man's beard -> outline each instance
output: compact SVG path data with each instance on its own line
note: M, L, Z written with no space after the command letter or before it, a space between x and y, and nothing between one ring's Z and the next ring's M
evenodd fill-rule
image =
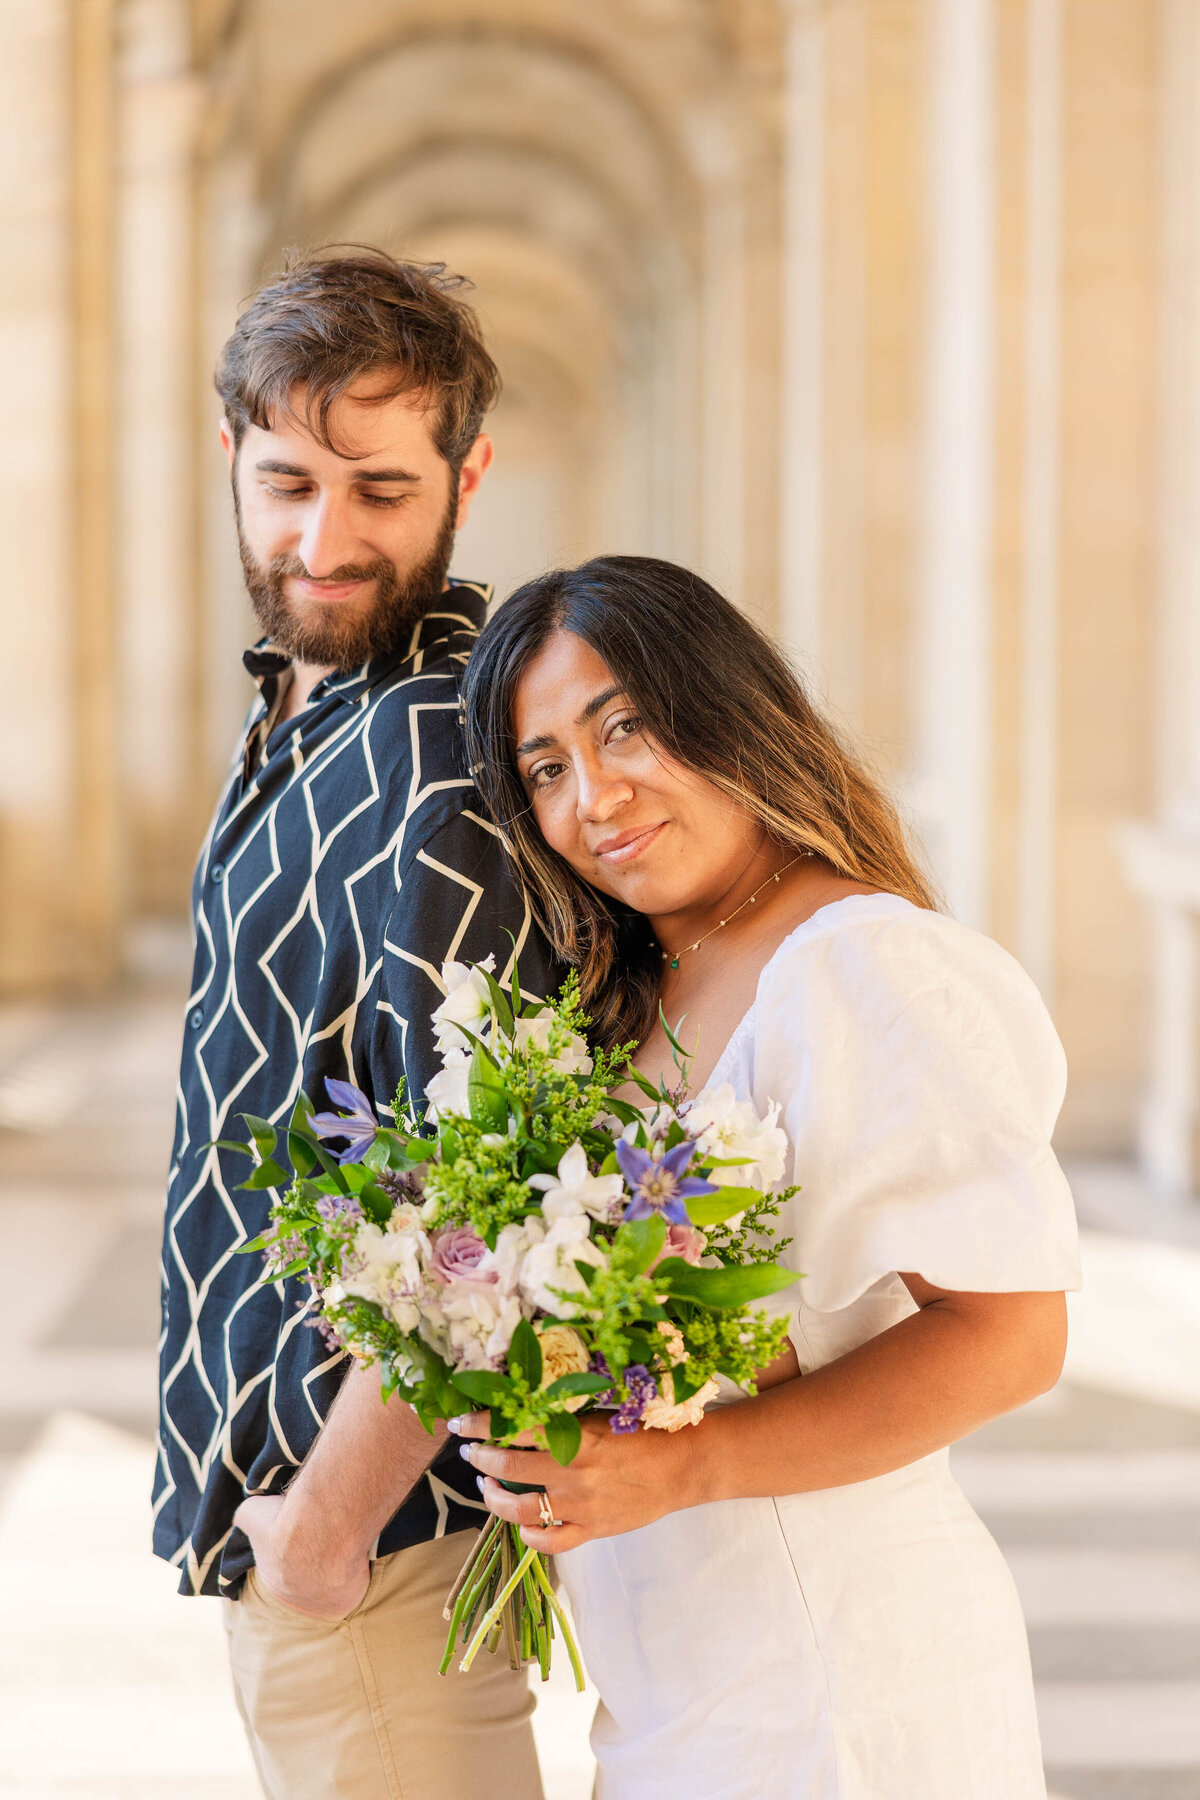
M407 639L414 622L431 609L443 591L454 543L458 496L456 479L433 547L422 561L401 575L392 561L381 558L368 564L344 564L321 579L336 582L375 580L375 598L365 610L351 602L314 602L302 613L286 596L284 585L287 578L313 579L303 563L293 556L277 556L266 567L256 560L246 540L235 477L234 506L244 579L258 620L274 646L300 662L347 671L399 649Z

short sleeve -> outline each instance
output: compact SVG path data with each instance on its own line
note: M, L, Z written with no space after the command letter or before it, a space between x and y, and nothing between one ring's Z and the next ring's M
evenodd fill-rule
M823 910L789 939L766 973L754 1014L752 1087L758 1107L778 1100L794 1158L792 1180L802 1185L780 1225L795 1240L785 1260L804 1272L803 1303L819 1311L839 1311L895 1271L918 1272L934 1285L962 1291L1003 1292L1070 1289L1080 1286L1076 1225L1070 1191L1049 1141L1066 1088L1064 1054L1040 995L1019 965L994 942L942 916L921 911L891 896L869 896Z

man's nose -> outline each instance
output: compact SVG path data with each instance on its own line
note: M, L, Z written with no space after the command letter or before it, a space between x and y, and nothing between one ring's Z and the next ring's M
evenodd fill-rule
M307 511L300 540L297 547L299 556L310 576L317 580L327 578L342 566L362 560L361 549L344 508L331 496L320 496Z

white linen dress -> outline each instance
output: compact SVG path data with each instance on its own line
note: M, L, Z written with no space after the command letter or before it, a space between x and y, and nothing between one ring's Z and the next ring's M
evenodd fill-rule
M735 1499L675 1512L638 1531L592 1542L556 1558L600 1701L592 1733L601 1800L1043 1800L1045 1792L1025 1630L1013 1582L998 1549L951 1476L943 1450L892 1473L852 1485L767 1499ZM917 1310L896 1271L916 1272L946 1289L994 1292L1073 1289L1080 1282L1072 1198L1048 1142L1066 1086L1063 1052L1035 987L1014 960L984 936L891 895L852 896L821 909L788 937L762 971L755 1001L711 1075L760 1109L779 1100L800 1193L784 1208L777 1231L794 1240L782 1259L806 1276L769 1305L791 1315L790 1335L804 1373L826 1364Z

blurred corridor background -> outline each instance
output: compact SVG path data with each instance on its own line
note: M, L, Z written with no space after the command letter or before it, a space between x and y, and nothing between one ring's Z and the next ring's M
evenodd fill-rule
M239 655L253 634L236 555L210 370L242 300L292 246L362 240L469 274L506 386L492 425L498 455L454 564L505 593L532 571L603 550L649 552L692 564L775 631L899 796L953 911L1011 948L1038 982L1064 1038L1073 1076L1058 1138L1081 1204L1088 1278L1063 1388L961 1448L961 1476L1012 1560L1030 1617L1051 1787L1064 1800L1196 1800L1200 1793L1200 60L1200 0L339 0L8 0L0 12L0 330L6 389L0 455L7 677L0 717L0 1189L8 1336L0 1383L0 1682L16 1700L0 1723L0 1795L241 1800L256 1793L225 1679L216 1608L173 1600L171 1573L146 1559L159 1219L188 955L186 893L191 864L249 694ZM587 1794L586 1707L563 1695L544 1708L549 1800Z

